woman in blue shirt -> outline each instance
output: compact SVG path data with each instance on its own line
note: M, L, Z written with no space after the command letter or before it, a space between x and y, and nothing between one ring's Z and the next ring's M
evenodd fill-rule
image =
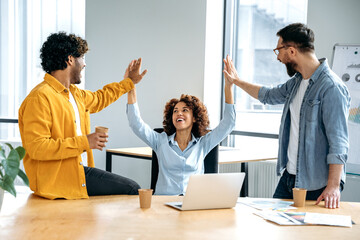
M207 154L227 136L231 133L235 125L235 121L236 117L231 80L225 80L225 107L224 116L217 127L211 131L208 131L209 122L206 108L202 102L196 97L189 95L181 95L180 99L172 99L165 105L163 126L165 132L157 133L141 119L139 108L136 102L136 90L135 88L128 93L127 113L129 124L134 133L155 151L158 157L159 171L155 194L162 195L177 195L185 193L190 175L204 173L204 159Z

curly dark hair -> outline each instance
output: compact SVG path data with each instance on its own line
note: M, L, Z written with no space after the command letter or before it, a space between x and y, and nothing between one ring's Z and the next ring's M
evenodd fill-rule
M168 136L176 132L176 129L172 121L173 110L174 110L176 104L180 102L184 102L193 112L193 116L195 120L192 129L192 134L196 137L200 137L204 135L209 132L208 128L210 123L209 121L207 109L203 103L196 97L190 95L182 94L180 99L173 98L168 102L166 103L164 113L163 127Z
M50 73L56 70L62 70L66 68L68 59L70 55L77 58L85 54L89 50L88 45L86 41L80 37L73 34L69 34L69 35L64 32L55 33L51 34L43 44L40 53L41 63L42 67L45 72Z
M295 44L295 47L299 49L300 52L307 52L314 51L314 32L304 24L300 23L293 23L281 29L277 32L277 36L282 38L283 42L284 45L289 44Z

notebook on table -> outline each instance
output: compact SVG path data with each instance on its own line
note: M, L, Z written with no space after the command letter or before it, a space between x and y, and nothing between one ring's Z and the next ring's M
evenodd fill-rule
M194 175L190 176L185 196L184 197L183 202L169 202L164 204L180 210L191 210L212 209L231 208L236 205L245 176L245 173L222 173L218 174L212 174Z

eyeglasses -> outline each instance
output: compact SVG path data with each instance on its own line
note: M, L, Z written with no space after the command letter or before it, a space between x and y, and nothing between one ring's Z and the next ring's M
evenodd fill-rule
M273 49L274 53L277 55L279 54L279 51L280 49L290 47L288 46L283 46Z

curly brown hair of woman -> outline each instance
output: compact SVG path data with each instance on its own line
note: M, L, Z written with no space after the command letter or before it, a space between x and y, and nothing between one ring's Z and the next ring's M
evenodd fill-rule
M195 118L195 122L192 128L192 134L196 137L200 137L204 135L209 132L208 128L210 123L209 121L207 109L203 103L196 97L190 95L182 94L180 99L173 98L168 102L166 103L164 112L163 125L164 130L167 134L169 136L176 132L176 129L173 123L172 118L173 112L176 104L180 102L184 102L193 112L193 117Z

